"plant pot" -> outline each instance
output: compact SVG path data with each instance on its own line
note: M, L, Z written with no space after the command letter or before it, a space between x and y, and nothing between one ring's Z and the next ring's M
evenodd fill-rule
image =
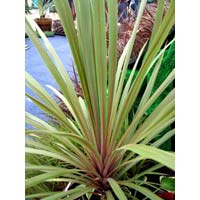
M165 200L175 200L175 193L173 192L160 192L159 191L158 196L164 199Z
M38 25L41 29L43 31L51 31L52 27L52 19L50 18L36 18L35 20Z

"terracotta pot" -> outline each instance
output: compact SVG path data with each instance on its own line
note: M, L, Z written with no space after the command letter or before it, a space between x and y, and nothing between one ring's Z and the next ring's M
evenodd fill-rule
M35 20L38 25L41 29L43 31L51 31L52 27L52 19L50 18L36 18Z

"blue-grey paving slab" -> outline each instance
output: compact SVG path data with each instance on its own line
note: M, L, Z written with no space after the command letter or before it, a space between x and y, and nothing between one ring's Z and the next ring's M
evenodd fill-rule
M26 71L34 77L52 96L54 95L46 86L46 85L50 85L58 89L58 87L52 77L50 73L44 63L41 57L34 46L29 38L25 38L25 44L28 45L29 49L25 50L25 67ZM57 36L56 34L56 36L48 38L51 43L55 49L56 52L60 58L65 67L67 72L70 74L72 73L72 65L73 61L69 45L66 38L63 36ZM43 111L41 110L32 102L26 96L25 103L25 110L30 113L44 120L47 120L47 118ZM30 89L26 87L26 92L31 95L35 97L36 97ZM31 128L31 126L27 124L26 123L26 128Z

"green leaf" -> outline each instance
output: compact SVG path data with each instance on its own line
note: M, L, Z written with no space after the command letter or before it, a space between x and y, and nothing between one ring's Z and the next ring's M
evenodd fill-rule
M112 195L111 191L106 191L106 196L107 200L115 200L114 196Z
M113 191L117 197L121 200L127 200L127 199L119 184L114 179L110 178L108 179L107 179Z
M145 120L139 127L136 131L131 140L131 143L136 143L140 141L146 137L151 137L155 136L160 133L163 129L161 129L162 125L169 121L172 123L174 118L175 113L174 109L175 105L175 90L173 89L158 106Z
M27 198L25 199L28 199L41 198L47 196L53 195L61 192L42 192L40 193L36 193L24 196Z
M130 188L132 188L138 191L148 197L149 199L154 200L162 200L161 198L148 189L142 186L140 186L136 184L124 181L125 182L120 182L120 184L126 186Z
M146 158L147 159L151 159L160 163L169 168L173 170L175 170L175 157L174 153L168 152L154 147L141 144L129 144L131 145L126 145L120 148L120 149L124 149L129 150L142 156Z
M130 139L132 134L135 133L136 128L141 119L144 115L147 110L156 100L160 95L168 86L174 79L175 77L175 71L173 70L168 76L166 79L155 92L148 100L145 105L142 106L141 109L137 109L137 112L136 112L132 121L129 126L125 131L121 140L118 145L119 146L121 146L122 142L127 143ZM160 113L162 112L163 114L163 108L164 110L165 106L164 104L158 112ZM153 118L154 119L159 116L156 113ZM164 52L164 50L163 49L160 53ZM151 122L153 122L153 120L148 120ZM142 131L139 131L140 135L141 134L140 132ZM144 127L146 128L146 124ZM148 85L147 87L149 87ZM134 137L136 137L135 135Z
M51 172L58 171L62 170L60 171L65 170L66 172L67 173L77 173L81 170L75 169L67 169L60 167L51 166L43 165L36 165L28 163L26 163L25 169L27 170L36 171Z
M158 29L159 29L159 27L162 21L163 16L164 8L165 1L163 0L159 0L158 2L158 6L156 14L156 16L154 24L152 31L150 40L149 44L151 44L151 42L154 38Z
M65 174L68 172L64 169L60 170L58 170L54 172L50 172L46 173L36 176L35 176L31 178L26 179L25 183L26 187L26 189L31 187L35 185L43 182L51 178L54 178Z
M48 41L48 40L37 25L36 24L31 18L26 17L26 31L32 41L36 47L52 75L56 82L59 86L62 91L62 92L67 98L70 103L71 106L76 114L76 116L78 120L80 128L82 128L83 129L85 133L89 133L90 129L86 126L87 124L82 116L82 110L79 103L78 98L75 92L74 88L68 75L66 74L65 69L63 65L52 46ZM40 84L35 81L34 80L31 76L26 75L27 85L29 87L43 100L45 100L41 97L43 97L47 100L45 102L53 105L51 99L46 97L48 97L48 96L46 92L41 88ZM35 32L31 28L30 24L39 31L40 34L43 39L46 46L49 52L47 52L36 35L35 36ZM57 65L54 64L54 62L48 53L50 52L51 55L54 59ZM63 119L64 118L63 113L58 114L61 115ZM55 106L54 104L54 108L56 108ZM59 111L58 108L57 111Z
M69 191L67 192L58 192L52 195L50 195L47 197L40 199L43 200L57 200L67 196L68 195L72 192L74 191Z
M130 91L126 99L122 104L119 109L118 114L116 118L115 123L116 124L115 129L116 131L120 131L122 125L129 112L132 108L138 95L145 78L147 73L149 72L151 64L155 58L161 47L167 36L168 35L169 31L174 23L175 13L174 6L174 0L172 0L171 4L170 2L170 7L167 12L155 36L151 46L148 47L148 50L146 54L137 76L134 81L130 89Z
M149 82L146 88L141 100L139 105L137 109L140 110L141 107L144 107L145 104L148 100L152 92L152 90L154 86L158 73L159 70L161 66L162 61L164 54L165 50L164 52L164 49L156 64L151 77Z
M95 157L96 159L100 161L101 159L101 158L98 152L95 148L92 143L88 142L85 138L78 135L72 133L68 133L65 131L58 131L54 130L50 131L46 130L39 129L41 130L28 130L27 129L26 134L32 134L40 136L47 137L47 135L50 135L56 139L68 149L70 145L66 145L70 142L69 141L72 141L72 142L82 146L85 147L84 150L86 153L90 154L92 153ZM68 141L66 140L70 140Z
M166 133L159 139L155 141L152 145L152 146L157 147L159 147L160 146L172 137L173 137L175 133L175 129L173 129L171 130Z
M132 178L135 179L136 179L145 175L152 173L156 170L161 168L162 167L164 166L160 164L158 164L154 165L154 166L147 169L137 174Z
M108 58L109 56L108 63L108 71L109 69L108 76L108 114L110 113L114 99L113 97L114 93L114 89L115 75L117 68L117 45L118 29L117 22L118 18L117 13L117 0L107 0L109 17L109 41Z
M73 123L68 119L66 117L58 105L41 85L33 78L30 74L26 73L26 85L34 92L38 95L38 97L44 102L41 102L35 98L27 94L28 98L29 98L42 109L47 113L51 114L53 116L57 119L58 119L66 125L70 130L75 131L74 125L72 129L72 125Z
M70 196L63 199L63 200L67 199L65 200L73 200L79 198L77 197L82 197L84 195L93 191L93 188L85 187L80 187L75 189L77 189L77 191L70 195Z
M49 124L35 116L30 113L26 112L25 115L26 119L26 123L28 123L32 125L34 127L38 129L54 130L55 130L55 128L49 125Z
M84 72L83 68L84 69L83 59L81 54L79 40L80 42L81 36L79 39L77 33L77 32L75 28L73 18L71 12L70 6L68 1L64 1L54 0L56 6L56 10L57 10L63 26L65 34L66 34L68 42L69 42L76 68L78 72L81 83L82 89L83 87L85 97L88 103L90 103L89 92L89 87L87 83L85 70ZM79 28L79 17L78 17L80 12L79 10L79 6L76 6L76 3L81 3L78 1L79 2L74 1L77 17L78 26ZM90 115L92 116L92 111L90 106L88 107Z
M78 188L67 190L69 191L60 192L50 196L46 197L40 200L57 200L62 198L63 199L73 200L84 195L85 194L89 192L91 192L92 189L87 187L76 187Z
M130 58L133 46L136 36L140 21L145 8L146 2L146 0L142 0L140 4L140 6L139 10L131 37L124 49L124 50L119 60L117 70L115 77L115 94L113 98L115 99L112 110L111 109L110 123L109 125L110 133L113 127L113 134L111 146L116 142L116 139L120 131L121 126L124 121L124 119L120 118L122 114L127 116L128 112L128 109L120 105L119 109L118 106L120 103L120 98L123 91L123 87L125 78L126 72ZM126 99L130 97L131 96L127 95ZM117 108L119 110L117 114Z
M161 180L161 188L165 190L174 192L175 190L175 178L167 177L162 177Z
M63 156L59 151L59 154L57 153L47 151L39 149L37 149L26 147L25 150L26 153L34 154L39 155L41 155L53 158L64 161L68 163L71 163L71 162L68 158L67 156ZM74 163L72 161L73 165Z

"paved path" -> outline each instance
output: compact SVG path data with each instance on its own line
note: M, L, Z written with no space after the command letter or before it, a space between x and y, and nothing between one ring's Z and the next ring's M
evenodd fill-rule
M26 46L27 44L30 48L26 50L25 51L25 67L26 71L34 77L41 85L45 87L46 84L51 85L55 87L56 88L58 88L51 75L44 63L42 59L36 49L33 45L29 38L26 38L25 40ZM72 73L72 62L73 62L68 42L64 36L53 36L55 37L50 37L48 38L51 43L55 49L58 55L66 68L66 72ZM47 119L43 112L36 105L27 98L25 100L25 110L44 120ZM29 88L26 88L26 92L27 92L32 95L35 96L30 90ZM48 90L53 97L53 94L47 87L47 92ZM26 128L30 128L30 126L26 124Z

